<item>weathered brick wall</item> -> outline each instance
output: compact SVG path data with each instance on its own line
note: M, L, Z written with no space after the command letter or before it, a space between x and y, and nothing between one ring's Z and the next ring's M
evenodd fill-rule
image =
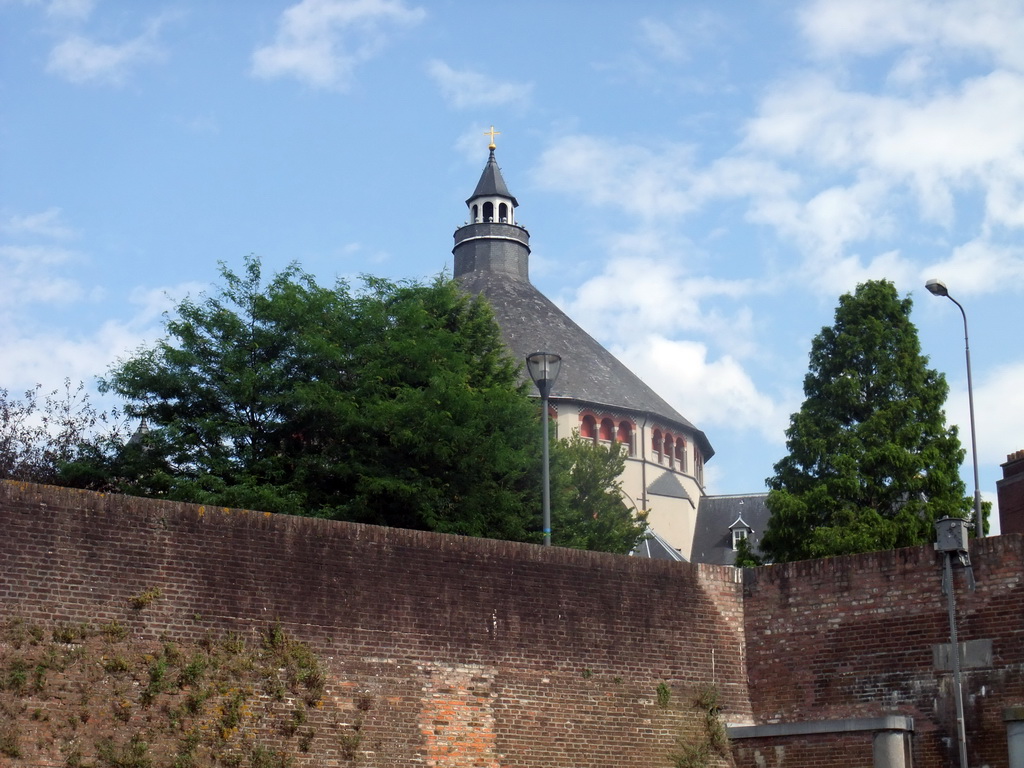
M737 765L764 768L791 768L795 766L802 768L870 768L874 765L871 736L862 734L819 734L796 739L763 739L735 742L733 750Z
M743 639L742 588L734 568L683 564L115 496L2 481L0 489L0 621L16 617L38 624L121 622L143 639L197 644L212 632L258 633L273 621L312 647L328 663L326 713L319 713L320 731L300 765L571 767L666 765L679 736L699 738L703 721L690 705L694 690L715 684L731 719L749 719ZM33 720L22 721L24 752L12 765L60 765L59 746L32 739ZM358 754L346 756L329 730L350 728L361 697L373 698L361 726ZM132 597L158 588L161 595L142 611L127 607ZM658 703L656 691L662 681L670 687L671 701Z
M956 764L955 709L948 666L936 663L936 647L950 643L946 599L941 590L942 561L931 547L925 547L779 565L745 571L745 620L751 705L757 722L798 722L896 714L914 717L913 755L915 768L934 768ZM1024 702L1024 537L1013 535L972 541L970 548L978 590L968 593L963 572L955 574L959 641L972 647L963 672L969 764L994 768L1008 765L1003 708ZM806 737L737 742L738 766L804 766L821 764L800 754L809 748ZM860 743L861 754L870 754L871 733L842 737ZM755 760L754 749L761 751L761 760ZM843 760L832 764L854 765Z

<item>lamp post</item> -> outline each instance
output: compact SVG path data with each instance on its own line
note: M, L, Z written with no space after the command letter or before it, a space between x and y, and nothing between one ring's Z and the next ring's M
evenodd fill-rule
M971 435L974 482L974 523L983 536L984 528L982 521L981 500L976 437L972 377L967 320L963 306L950 295L945 284L936 279L931 279L926 282L926 289L934 295L950 299L959 309L963 317L965 340L965 347L969 404L969 412Z
M961 768L968 768L962 693L959 646L956 623L954 582L952 568L952 560L955 555L968 570L970 586L973 590L973 576L967 551L967 527L963 520L944 518L935 523L937 535L936 549L944 554L944 568L943 587L947 597L947 606L950 629L953 685L957 719L957 736ZM974 476L974 524L982 526L980 488L976 441L972 378L966 313L962 305L949 295L946 285L939 280L931 279L926 282L926 289L934 295L949 298L959 309L963 317L969 403L969 408Z
M544 546L551 546L550 491L548 401L551 389L559 373L562 358L556 354L544 352L536 352L526 356L527 369L541 396L542 408L543 460L543 516Z

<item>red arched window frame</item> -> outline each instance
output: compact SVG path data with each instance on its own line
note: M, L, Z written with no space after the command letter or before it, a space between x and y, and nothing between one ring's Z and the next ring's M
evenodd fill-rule
M580 436L587 439L595 440L597 436L597 425L595 417L589 414L581 415Z
M652 434L652 449L655 455L656 460L661 464L662 458L662 435L659 429L655 429Z
M676 440L676 458L681 472L685 472L688 471L686 452L686 440L681 437Z
M623 420L619 425L616 434L616 441L627 446L627 455L633 456L633 428L631 423Z
M605 418L601 420L599 430L598 436L600 440L610 442L614 437L614 422L609 418Z

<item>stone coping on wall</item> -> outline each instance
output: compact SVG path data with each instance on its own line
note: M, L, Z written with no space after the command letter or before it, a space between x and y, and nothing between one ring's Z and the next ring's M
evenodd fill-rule
M913 717L890 715L889 716L848 718L841 719L755 725L731 725L726 728L729 738L735 740L757 738L763 738L858 732L897 731L913 732L914 728Z
M1018 705L1009 707L1003 709L1003 720L1008 723L1013 722L1019 722L1024 721L1024 705Z

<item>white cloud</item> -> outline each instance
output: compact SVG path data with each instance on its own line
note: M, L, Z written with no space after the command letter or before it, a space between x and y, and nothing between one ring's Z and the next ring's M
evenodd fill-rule
M532 91L532 84L497 81L473 70L456 70L440 60L434 60L428 63L428 73L439 87L445 99L454 107L460 109L493 106L500 106L526 103Z
M0 358L5 361L3 386L12 391L23 390L38 383L47 392L58 386L65 378L90 384L118 360L143 345L151 343L163 335L163 313L174 308L187 294L195 295L207 287L196 283L185 283L171 287L154 289L137 288L129 292L127 305L131 312L126 318L107 321L94 328L57 329L42 327L28 331L14 318L0 316Z
M674 62L684 61L690 57L685 38L681 31L672 24L662 20L648 17L640 20L639 25L642 45L659 58Z
M751 354L756 346L752 315L749 309L743 306L730 313L706 305L717 300L735 301L748 297L759 289L753 280L729 280L687 274L683 266L685 255L659 249L658 238L627 237L600 273L584 282L564 304L566 312L597 337L620 343L634 337L638 329L667 336L688 332L699 332L740 356Z
M386 42L389 31L394 27L415 25L425 18L426 12L421 8L411 8L400 0L303 0L282 13L274 43L256 50L252 58L252 72L256 77L269 78L292 76L314 87L344 90L350 85L356 66L378 54Z
M60 19L77 20L84 20L90 16L96 4L96 0L51 0L47 6L46 12L48 16Z
M118 44L108 44L98 43L84 36L74 35L60 43L51 51L46 70L75 83L98 83L120 85L126 80L133 69L142 64L160 59L163 55L158 39L162 20L156 19L148 24L146 30L138 36Z
M569 136L555 143L544 152L534 173L539 185L587 200L592 205L619 208L643 219L677 216L693 211L699 202L691 191L695 180L692 149L683 145L669 145L660 153L636 145L622 144L589 136Z
M953 51L972 54L1018 70L1024 69L1024 48L1019 44L1024 35L1024 7L1015 0L876 0L817 0L808 4L798 15L801 27L813 49L820 56L836 57L846 54L873 56L895 48L932 51L945 54L934 59L937 65Z
M63 222L61 209L54 207L40 212L22 215L13 214L0 221L0 232L17 237L36 236L53 239L66 240L75 236L75 231Z
M1013 361L989 370L974 382L974 391L979 457L979 463L997 465L1005 462L1007 455L1017 450L1024 449L1024 387L1020 386L1024 378L1024 361ZM951 389L946 406L948 420L960 426L960 440L967 453L965 461L970 466L970 427L968 395L965 388Z
M935 278L955 287L957 291L966 294L979 294L1010 289L1024 284L1024 248L1017 246L1002 246L983 239L976 239L957 247L948 259L931 264L919 272L919 285L928 279Z
M790 412L759 391L751 377L733 357L727 355L713 361L708 359L707 348L701 343L668 339L656 334L645 334L628 345L613 348L614 354L671 404L703 429L715 427L757 431L769 442L782 444Z

